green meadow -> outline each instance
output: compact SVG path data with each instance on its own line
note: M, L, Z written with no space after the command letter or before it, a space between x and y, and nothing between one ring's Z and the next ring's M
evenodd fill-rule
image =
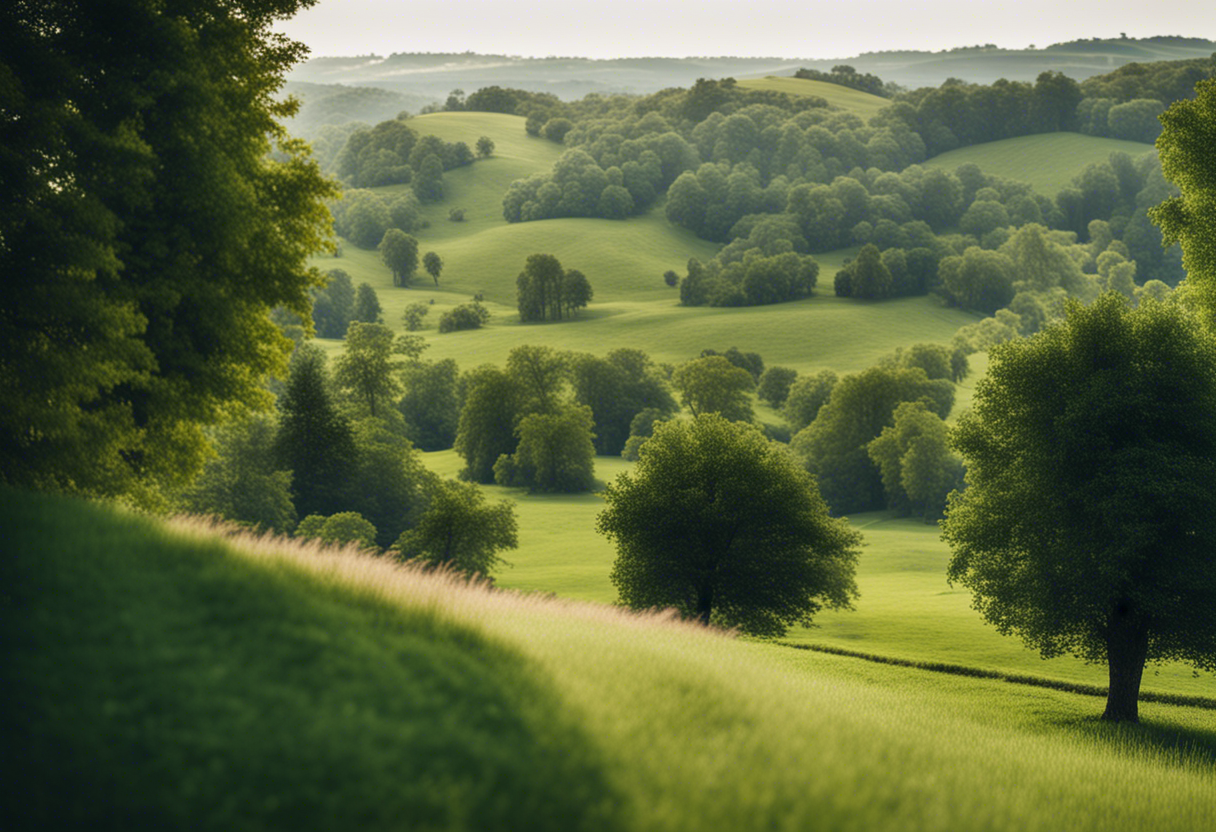
M866 121L891 103L888 99L858 90L822 81L790 77L768 76L761 78L739 80L738 85L745 89L774 91L796 96L816 96L825 99L829 104L850 112Z
M953 170L963 164L973 163L986 173L1030 184L1038 192L1051 198L1064 188L1089 164L1107 161L1112 153L1121 152L1136 158L1154 150L1152 145L1115 139L1060 132L1026 136L975 145L941 154L923 163L924 166Z
M719 248L666 221L661 202L643 215L619 221L572 218L508 224L497 210L511 180L549 169L563 149L558 145L526 135L521 117L478 113L438 113L411 119L411 126L451 141L475 142L479 135L489 135L496 143L495 156L445 173L445 201L425 208L431 225L417 233L420 252L435 251L445 260L438 287L421 270L409 288L393 287L390 273L377 252L344 243L339 257L320 257L314 261L320 269L343 268L356 284L367 282L377 290L386 323L398 329L405 306L415 302L434 303L421 333L430 343L427 358L454 358L462 368L503 361L513 347L528 343L603 354L618 347L641 347L657 361L675 363L697 356L703 349L737 347L762 354L766 362L806 371L830 368L842 373L863 369L897 348L918 342L948 342L959 327L977 320L977 316L923 297L869 304L836 298L831 287L835 273L857 249L846 249L815 256L821 267L815 296L797 303L735 309L679 306L677 290L665 285L662 276L669 269L683 275L689 258L710 259ZM574 322L520 325L516 312L516 278L533 253L553 253L565 267L585 272L595 292L591 303ZM488 327L477 331L438 334L438 315L480 292L492 316ZM468 206L465 222L448 221L449 208ZM327 352L338 352L341 341L320 341ZM405 186L380 189L390 195Z
M494 591L394 566L382 558L238 538L224 540L200 524L165 524L108 507L10 492L0 502L5 538L3 617L11 634L3 723L7 746L22 756L8 778L8 818L16 828L123 828L266 829L330 828L484 830L858 829L863 830L1196 830L1216 825L1216 732L1207 709L1145 703L1143 726L1101 724L1095 698L996 681L949 676L740 640L658 616L631 615L606 606Z

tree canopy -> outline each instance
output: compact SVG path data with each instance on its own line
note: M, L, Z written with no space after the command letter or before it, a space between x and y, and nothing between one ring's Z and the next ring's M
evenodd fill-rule
M844 520L830 518L812 478L795 464L785 449L766 440L757 428L708 413L689 421L672 421L656 424L654 434L642 447L635 471L621 475L604 492L608 507L598 516L597 529L615 542L618 554L610 577L624 603L633 608L674 607L687 617L761 636L781 636L789 626L808 622L823 607L847 609L858 595L854 575L861 537Z
M506 500L494 505L487 505L481 489L475 484L446 480L437 483L431 490L429 505L415 526L402 534L393 546L400 558L435 567L449 567L470 576L479 574L488 578L492 570L505 563L497 553L516 548L518 543L514 505Z
M108 4L50 1L5 4L0 9L0 84L5 116L0 122L0 179L6 186L0 205L0 271L7 283L0 302L0 480L15 485L99 494L150 494L157 482L185 481L202 466L205 446L202 428L239 408L267 408L266 377L284 373L292 346L266 314L280 304L306 319L310 289L324 280L306 261L328 243L329 216L324 201L337 193L310 159L305 144L289 139L275 119L292 114L296 103L276 100L286 71L306 53L303 46L272 31L278 22L311 3L306 0L207 0L171 5L145 0Z
M1133 310L1122 296L1108 292L1088 308L1072 302L1063 321L1033 336L993 347L987 377L977 384L972 411L960 418L952 440L967 462L967 489L951 496L943 533L953 550L948 577L974 591L974 607L1003 634L1016 634L1046 657L1067 653L1109 665L1110 687L1104 719L1136 721L1138 694L1145 661L1182 660L1210 670L1216 665L1216 525L1216 490L1216 345L1212 334L1179 305L1148 302Z

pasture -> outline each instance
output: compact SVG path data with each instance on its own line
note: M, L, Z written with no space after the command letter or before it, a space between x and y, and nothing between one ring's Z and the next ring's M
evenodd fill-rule
M821 81L790 77L767 76L763 78L738 80L738 86L744 89L757 90L769 90L796 96L815 96L823 98L831 105L855 114L866 121L892 102L887 99L837 84Z
M8 585L22 588L0 611L26 623L10 657L15 679L1 712L10 746L27 752L6 786L18 829L72 823L98 828L132 816L201 829L316 827L319 817L363 828L653 830L815 828L885 830L1195 830L1216 825L1216 739L1210 710L1146 703L1141 727L1097 722L1100 699L988 680L952 677L733 639L661 617L629 615L605 606L487 591L396 567L383 559L247 540L220 541L206 526L161 523L105 507L9 492L0 507L14 557L3 560Z
M973 163L986 173L1030 184L1040 194L1053 198L1090 164L1107 161L1112 153L1123 152L1135 158L1154 151L1153 145L1115 139L1060 132L1025 136L971 146L941 154L921 164L925 167L935 167L951 171L963 164Z

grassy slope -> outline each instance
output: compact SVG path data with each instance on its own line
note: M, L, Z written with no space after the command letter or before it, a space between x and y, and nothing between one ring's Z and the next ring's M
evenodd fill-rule
M839 85L821 81L788 77L768 76L764 78L739 80L738 85L744 89L769 90L800 96L816 96L824 98L830 104L853 113L867 121L880 110L892 103L887 99Z
M367 560L305 551L233 550L210 540L89 507L10 494L0 504L8 549L4 612L22 621L4 713L9 750L21 755L23 767L6 785L25 809L45 805L92 828L128 828L134 817L151 825L199 828L622 829L1110 830L1211 828L1216 821L1215 738L1211 712L1163 705L1144 705L1144 728L1096 723L1097 699L982 680L962 679L730 640L690 627L611 611L454 587Z
M1015 138L971 146L939 155L925 162L924 166L952 170L965 163L974 163L987 173L1031 184L1039 192L1052 198L1089 164L1106 161L1113 152L1123 152L1135 157L1153 151L1153 146L1141 143L1069 133L1050 133Z

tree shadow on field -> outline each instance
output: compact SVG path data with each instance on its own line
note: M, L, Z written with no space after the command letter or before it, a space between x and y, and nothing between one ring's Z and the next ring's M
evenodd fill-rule
M1216 768L1216 727L1198 727L1170 714L1142 714L1140 724L1106 722L1095 716L1059 720L1055 723L1079 736L1107 746L1121 753L1150 753L1171 764L1190 764Z

